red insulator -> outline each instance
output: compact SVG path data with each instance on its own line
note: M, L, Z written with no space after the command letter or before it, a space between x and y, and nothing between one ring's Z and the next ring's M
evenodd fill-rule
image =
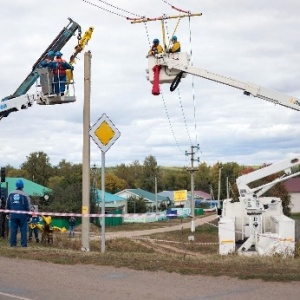
M153 70L154 74L153 84L152 89L152 94L155 95L160 95L159 79L159 75L161 67L162 66L156 65L155 65L152 70Z

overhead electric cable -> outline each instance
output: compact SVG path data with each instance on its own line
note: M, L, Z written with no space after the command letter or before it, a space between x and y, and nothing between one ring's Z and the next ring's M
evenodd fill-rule
M194 123L196 138L196 144L198 145L197 127L196 117L196 113L195 96L195 91L194 80L194 76L191 77L192 83L192 96L193 100L194 116ZM192 45L191 22L190 17L189 19L189 33L190 51L190 58L191 66L193 66L193 60Z
M165 111L169 124L173 137L179 150L183 155L184 153L180 147L180 146L176 138L174 130L170 119L166 104L162 91L161 90L161 95L163 102Z
M186 11L181 9L174 6L168 2L164 0L161 1L168 5L173 9L177 10L177 11L186 13L190 13L190 11Z
M134 20L135 18L134 19L130 18L129 17L119 13L113 11L86 0L81 0L84 2L91 5L96 7L105 11L116 15L120 17L124 18L128 20ZM113 8L117 10L119 10L125 13L135 16L139 19L144 18L143 16L133 13L129 11L113 5L102 0L97 0L100 2Z
M190 144L193 145L189 131L186 118L185 115L183 106L182 101L181 92L180 94L180 90L178 87L177 91L178 93L178 97L182 113L184 121L185 126L189 140L190 140Z
M179 88L177 89L179 102L181 109L185 126L187 133L187 135L190 141L190 144L193 145L191 137L187 123L187 121L184 110L182 100L181 94ZM168 23L169 22L165 21L165 26L168 39L169 39L169 30ZM172 36L174 35L176 31L178 26L178 21L177 24L173 33ZM179 20L180 22L180 19Z

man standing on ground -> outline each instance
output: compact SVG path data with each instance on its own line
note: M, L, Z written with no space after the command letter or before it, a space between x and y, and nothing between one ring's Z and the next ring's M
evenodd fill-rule
M36 214L35 210L35 206L31 206L31 210L32 214L29 223L28 221L29 229L29 242L33 241L32 240L33 235L34 233L34 236L37 244L38 242L39 244L39 230L38 225L40 221L40 218L38 214Z
M28 225L27 224L29 216L27 213L19 213L11 212L10 215L10 246L14 248L17 244L17 235L18 229L20 226L21 238L21 247L27 247L27 229ZM16 182L16 190L12 191L8 196L6 203L6 209L9 210L28 212L30 211L30 199L28 195L23 191L24 184L22 180L18 179Z

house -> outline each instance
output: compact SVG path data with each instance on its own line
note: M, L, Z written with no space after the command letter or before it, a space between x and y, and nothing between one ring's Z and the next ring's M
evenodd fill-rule
M195 202L198 201L205 200L209 200L211 199L211 195L205 192L201 191L194 191L194 198ZM166 197L170 200L173 205L174 203L174 191L163 191L159 193L158 194L164 197ZM190 207L191 193L192 192L187 192L187 201L183 201L175 204L180 206L183 205L186 207Z
M34 196L43 197L50 192L51 192L51 189L24 178L6 177L6 182L1 183L1 196L4 196L5 199L9 193L16 189L16 185L15 185L17 180L20 179L24 182L24 186L23 191L30 196Z
M136 199L143 198L146 203L146 205L152 209L153 210L156 205L156 199L158 208L162 202L167 202L168 198L165 197L158 194L157 195L153 193L146 191L142 189L138 188L139 189L126 189L114 194L126 199L127 199L131 197L136 198ZM127 202L126 204L126 212L127 210Z
M211 194L198 190L196 191L194 191L194 198L198 200L212 200Z
M105 211L110 211L115 210L122 209L123 213L127 212L125 210L125 209L127 202L127 200L126 199L115 194L110 194L112 193L105 192L104 196L105 200ZM97 204L101 209L102 205L102 190L98 189L97 192L97 199L96 197Z
M126 213L125 208L126 208L127 200L117 195L112 194L107 192L104 192L105 206L105 213L108 214L122 214ZM123 224L123 216L119 216L121 217L105 217L105 226L118 226ZM101 211L102 205L103 191L98 189L97 188L97 192L96 199L99 210L100 211ZM96 225L100 225L103 219L99 218L95 218L95 221Z
M283 181L283 183L286 188L288 192L291 197L291 212L294 213L300 213L300 177L296 177L288 179L285 181Z

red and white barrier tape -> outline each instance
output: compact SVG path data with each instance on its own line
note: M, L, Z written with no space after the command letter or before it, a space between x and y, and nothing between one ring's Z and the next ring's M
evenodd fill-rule
M179 215L175 214L155 213L139 213L115 214L91 214L71 213L66 213L46 212L33 212L14 210L10 210L0 209L0 212L8 213L27 214L31 215L33 214L37 215L52 216L64 216L85 217L130 217L151 216L175 216L180 217Z

